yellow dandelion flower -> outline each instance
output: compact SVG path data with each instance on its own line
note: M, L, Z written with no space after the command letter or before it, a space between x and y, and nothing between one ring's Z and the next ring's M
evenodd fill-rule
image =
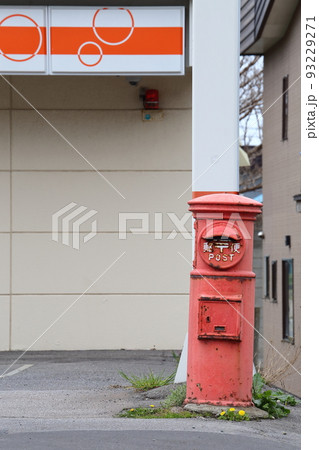
M222 416L226 414L226 412L225 411L221 411L220 414Z
M131 408L130 411L131 412L135 411L135 409L133 408Z
M231 412L234 412L235 410L235 408L229 408L230 413Z
M245 411L243 410L241 410L237 413L241 416L244 416L245 415Z
M155 406L154 405L150 405L150 407L154 408Z

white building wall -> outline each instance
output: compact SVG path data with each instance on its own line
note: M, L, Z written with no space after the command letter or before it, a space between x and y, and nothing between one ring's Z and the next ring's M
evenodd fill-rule
M144 77L138 87L130 86L124 77L6 77L41 114L33 110L25 100L0 79L0 350L23 350L32 345L32 350L111 349L176 349L182 347L187 327L189 276L190 267L178 252L191 261L191 240L185 240L179 231L175 239L166 239L175 227L166 214L174 211L180 218L187 210L187 202L191 197L191 188L179 199L180 194L191 184L191 72L182 77ZM52 240L52 214L72 202L97 210L97 235L77 250ZM150 212L150 234L129 234L127 240L118 240L118 216L124 212ZM142 120L142 103L139 98L140 86L158 89L160 94L160 107L164 112L163 120L146 122ZM155 239L155 213L163 213L163 239ZM81 229L82 237L90 230L88 224ZM75 149L103 175L99 174L77 153ZM105 179L112 183L125 198L121 197ZM64 316L45 332L60 315ZM63 315L72 302L76 303ZM186 223L191 230L191 218ZM141 226L135 220L131 226Z

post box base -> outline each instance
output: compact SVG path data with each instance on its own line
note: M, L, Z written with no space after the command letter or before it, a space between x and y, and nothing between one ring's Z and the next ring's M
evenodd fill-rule
M252 402L250 401L241 401L243 402L237 401L209 401L205 400L205 401L198 400L194 401L194 399L188 399L186 398L184 402L185 405L199 405L204 406L204 405L208 406L225 407L223 408L234 407L250 407L254 406Z
M201 413L210 413L217 417L218 417L220 413L226 409L226 406L207 404L208 403L203 404L187 403L184 407L184 409L192 412ZM256 407L252 405L245 407L241 407L239 408L244 408L245 412L250 419L266 419L269 417L267 412ZM236 407L235 405L228 405L227 408L232 406Z

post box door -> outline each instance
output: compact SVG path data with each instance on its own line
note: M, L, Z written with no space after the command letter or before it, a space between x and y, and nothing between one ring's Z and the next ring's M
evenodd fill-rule
M240 341L242 315L241 311L242 299L242 295L233 295L226 298L216 297L199 297L198 339L224 339Z

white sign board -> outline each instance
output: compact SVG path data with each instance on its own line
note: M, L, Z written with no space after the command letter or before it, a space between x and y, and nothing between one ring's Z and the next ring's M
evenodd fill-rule
M0 72L8 74L13 73L81 74L120 74L124 75L141 74L173 74L180 75L184 73L184 7L138 7L134 8L112 7L0 7Z
M47 16L46 7L0 7L0 72L3 73L47 73L47 41L46 37L47 29Z

